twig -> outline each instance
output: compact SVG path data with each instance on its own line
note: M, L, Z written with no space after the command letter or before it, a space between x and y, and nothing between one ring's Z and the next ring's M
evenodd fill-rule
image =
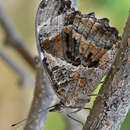
M4 52L1 48L0 51L0 58L2 58L9 66L10 67L17 73L20 78L20 79L19 83L23 86L34 87L34 80L28 73L24 71L24 68L23 68L18 64L14 61L6 54Z
M8 16L2 4L2 1L0 0L0 23L2 26L4 30L7 35L6 37L7 37L10 47L11 45L18 53L19 54L24 58L22 59L26 59L25 60L34 70L35 68L35 64L33 60L33 55L32 57L31 53L27 47L26 48L27 42L26 44L22 38L21 38L19 34L16 30L12 22Z
M43 130L43 129L45 125L46 119L47 121L48 109L47 109L52 103L54 94L52 90L48 80L45 75L45 73L41 67L41 65L38 69L37 73L35 90L34 91L34 96L30 112L26 125L24 129L25 130Z
M129 15L124 32L122 38L122 43L120 44L120 48L118 52L115 60L110 71L109 72L103 85L99 93L99 95L102 95L102 99L101 96L97 98L92 109L88 118L83 128L83 130L111 130L119 130L122 123L126 117L128 111L130 107L130 45L128 45L128 36L130 33L130 15Z

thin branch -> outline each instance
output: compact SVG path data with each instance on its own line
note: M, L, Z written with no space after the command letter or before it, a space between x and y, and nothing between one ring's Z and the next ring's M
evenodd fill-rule
M102 95L102 98L101 96L97 98L92 109L88 118L83 128L83 130L95 130L93 129L100 130L111 130L109 129L115 130L119 130L121 126L122 123L126 117L128 111L130 107L130 46L128 42L128 36L130 33L130 15L129 15L124 32L122 38L122 42L120 45L120 47L115 60L110 71L109 72L103 85L99 93L99 95Z
M6 54L4 52L1 48L0 51L0 58L6 62L9 66L9 68L10 66L12 70L13 69L20 78L20 79L19 83L23 86L32 87L34 87L34 80L30 75L29 73L28 75L28 73L24 71L24 68L14 61Z
M47 121L48 109L47 109L52 103L54 94L52 90L48 80L45 75L45 73L41 67L41 65L38 69L37 73L35 90L34 91L34 96L30 112L26 125L24 129L25 130L43 130L43 129L45 125L46 119Z
M35 64L33 60L33 56L31 54L30 50L26 47L27 43L26 44L22 38L21 38L19 34L16 30L12 22L8 16L4 8L1 0L0 1L0 23L2 26L4 30L7 35L6 37L7 37L9 45L15 49L18 53L18 54L22 55L20 56L24 58L22 59L26 59L25 60L33 69L35 69Z

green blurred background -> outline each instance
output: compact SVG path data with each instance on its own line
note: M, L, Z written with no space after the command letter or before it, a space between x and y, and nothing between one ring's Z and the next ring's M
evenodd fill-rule
M15 128L10 128L11 124L23 119L27 116L32 98L33 93L33 89L31 88L23 88L18 85L18 82L19 78L16 74L4 61L0 59L0 104L1 102L0 111L0 129L3 130L12 130ZM4 6L7 11L8 14L14 23L15 26L18 31L21 35L24 40L28 43L27 47L28 46L33 55L37 55L37 48L36 50L34 23L35 25L35 17L38 5L40 1L41 0L4 0L2 1L4 5ZM123 28L127 19L130 8L130 0L79 0L79 8L83 13L95 12L97 17L100 18L106 17L110 19L110 21L111 25L116 27L119 31L122 36ZM66 122L65 123L64 118L61 114L55 113L50 113L49 116L45 130L63 130L67 129ZM24 67L29 70L29 72L34 74L29 67L15 51L9 47L2 44L4 40L5 36L1 26L0 27L0 47L9 55ZM130 124L127 122L130 122L130 112L128 113L127 118L122 126L121 130L130 130Z

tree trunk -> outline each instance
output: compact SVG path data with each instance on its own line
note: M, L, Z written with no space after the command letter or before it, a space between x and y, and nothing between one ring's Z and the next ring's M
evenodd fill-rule
M115 60L110 71L109 72L101 89L99 93L99 95L94 104L93 109L92 109L88 118L84 126L83 130L119 130L121 126L121 125L125 119L128 112L130 108L130 41L128 40L130 33L130 15L129 15L124 31L122 38L122 42L121 42L119 51L118 52Z

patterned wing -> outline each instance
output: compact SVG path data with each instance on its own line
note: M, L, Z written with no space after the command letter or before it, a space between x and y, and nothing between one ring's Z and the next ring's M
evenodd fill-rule
M39 32L39 36L40 46L41 52L43 52L45 57L43 61L44 67L47 71L51 80L53 89L54 89L57 95L61 101L65 106L83 106L90 101L88 95L92 93L96 88L102 78L106 73L109 69L115 56L120 39L117 30L109 25L109 20L105 18L103 19L97 19L93 13L87 14L81 14L80 12L70 8L70 4L64 2L64 6L59 7L59 11L55 14L53 18L48 19L48 21L42 25Z

